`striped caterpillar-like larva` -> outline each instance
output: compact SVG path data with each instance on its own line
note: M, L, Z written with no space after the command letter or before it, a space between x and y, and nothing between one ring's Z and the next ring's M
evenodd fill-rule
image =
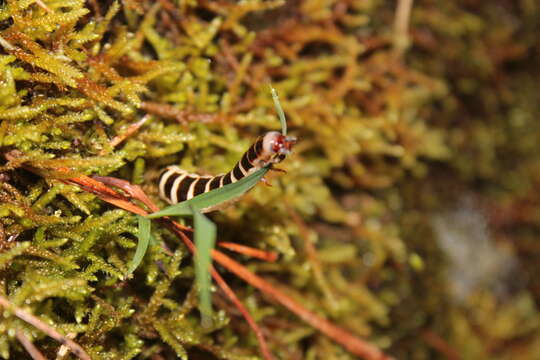
M284 135L276 131L271 131L258 138L253 145L249 148L231 171L225 174L221 174L216 176L202 176L197 174L189 173L176 166L168 166L162 173L159 178L159 196L170 204L175 204L192 198L199 195L235 182L264 167L271 167L275 164L283 161L290 152L292 147L296 142L296 138ZM212 208L204 209L203 212L214 210L213 206Z

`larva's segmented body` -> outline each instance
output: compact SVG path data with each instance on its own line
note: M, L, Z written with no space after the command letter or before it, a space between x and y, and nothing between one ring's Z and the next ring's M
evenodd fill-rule
M159 181L159 195L170 204L175 204L192 198L196 196L235 182L266 166L271 166L284 160L287 154L289 154L292 147L297 141L294 137L285 136L278 132L272 131L257 139L253 145L246 151L240 160L230 172L215 176L202 176L197 174L189 173L176 166L170 166L165 169L160 176ZM207 212L215 208L203 209Z

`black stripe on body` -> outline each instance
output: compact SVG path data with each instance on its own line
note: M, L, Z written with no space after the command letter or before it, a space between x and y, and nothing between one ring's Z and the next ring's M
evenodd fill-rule
M170 199L171 198L170 195L174 182L179 176L184 175L180 173L174 173L170 175L167 180L164 187L164 193L166 197ZM168 168L161 176L165 175L169 170Z
M230 172L225 175L224 174L223 185L226 185L232 183L231 172Z
M213 179L211 178L199 178L197 182L194 186L193 197L194 197L205 192L205 188L207 183Z
M220 187L220 181L223 176L224 175L218 175L211 179L210 186L209 184L209 189L210 191Z
M263 151L263 137L259 137L254 144L255 150L258 157Z
M234 177L237 180L239 180L245 176L245 175L240 168L240 164L238 162L231 172L233 173Z
M260 153L259 153L255 150L257 142L250 147L246 153L248 161L251 163L253 163L258 157Z
M195 180L199 179L199 177L195 177L187 176L181 182L178 187L177 196L178 203L179 202L183 201L187 199L187 194L190 186Z
M243 156L240 161L240 163L245 172L247 173L250 169L254 167L254 166L248 159L247 151Z

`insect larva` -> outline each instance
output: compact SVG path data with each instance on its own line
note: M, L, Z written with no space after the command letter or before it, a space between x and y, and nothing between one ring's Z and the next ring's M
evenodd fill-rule
M296 138L283 135L277 131L272 131L257 139L244 154L232 170L228 173L215 176L202 176L197 174L189 173L176 166L170 166L165 169L160 176L159 181L159 195L170 204L175 204L192 198L196 196L235 182L266 166L270 167L277 163L283 161L290 152L292 147L296 142ZM204 209L208 211L212 209Z

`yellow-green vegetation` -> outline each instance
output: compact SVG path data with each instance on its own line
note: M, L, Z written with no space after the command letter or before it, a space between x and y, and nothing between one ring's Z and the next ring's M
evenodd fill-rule
M396 3L376 0L224 1L158 1L6 0L0 4L0 295L71 337L95 359L163 358L204 359L252 359L260 357L256 337L220 290L213 293L214 312L211 327L202 327L191 255L173 234L156 224L151 227L154 241L131 278L127 276L137 239L137 216L103 202L92 194L61 180L84 174L115 176L139 184L158 204L156 180L161 168L174 163L188 170L212 174L228 171L259 134L280 128L268 85L276 87L288 119L289 133L299 138L295 151L281 166L289 173L269 175L273 187L257 186L231 208L209 215L217 225L218 241L230 241L281 253L275 264L234 256L308 308L373 343L399 359L532 359L540 357L540 241L540 84L540 6L534 1L419 0L413 3L408 36L395 30ZM273 354L282 359L353 359L345 350L234 276L225 273L225 278L262 327ZM0 358L20 359L28 356L14 335L21 329L48 358L55 358L60 344L3 309L0 313ZM150 116L142 127L119 144L110 141L146 115ZM172 250L172 255L162 249L163 242Z

